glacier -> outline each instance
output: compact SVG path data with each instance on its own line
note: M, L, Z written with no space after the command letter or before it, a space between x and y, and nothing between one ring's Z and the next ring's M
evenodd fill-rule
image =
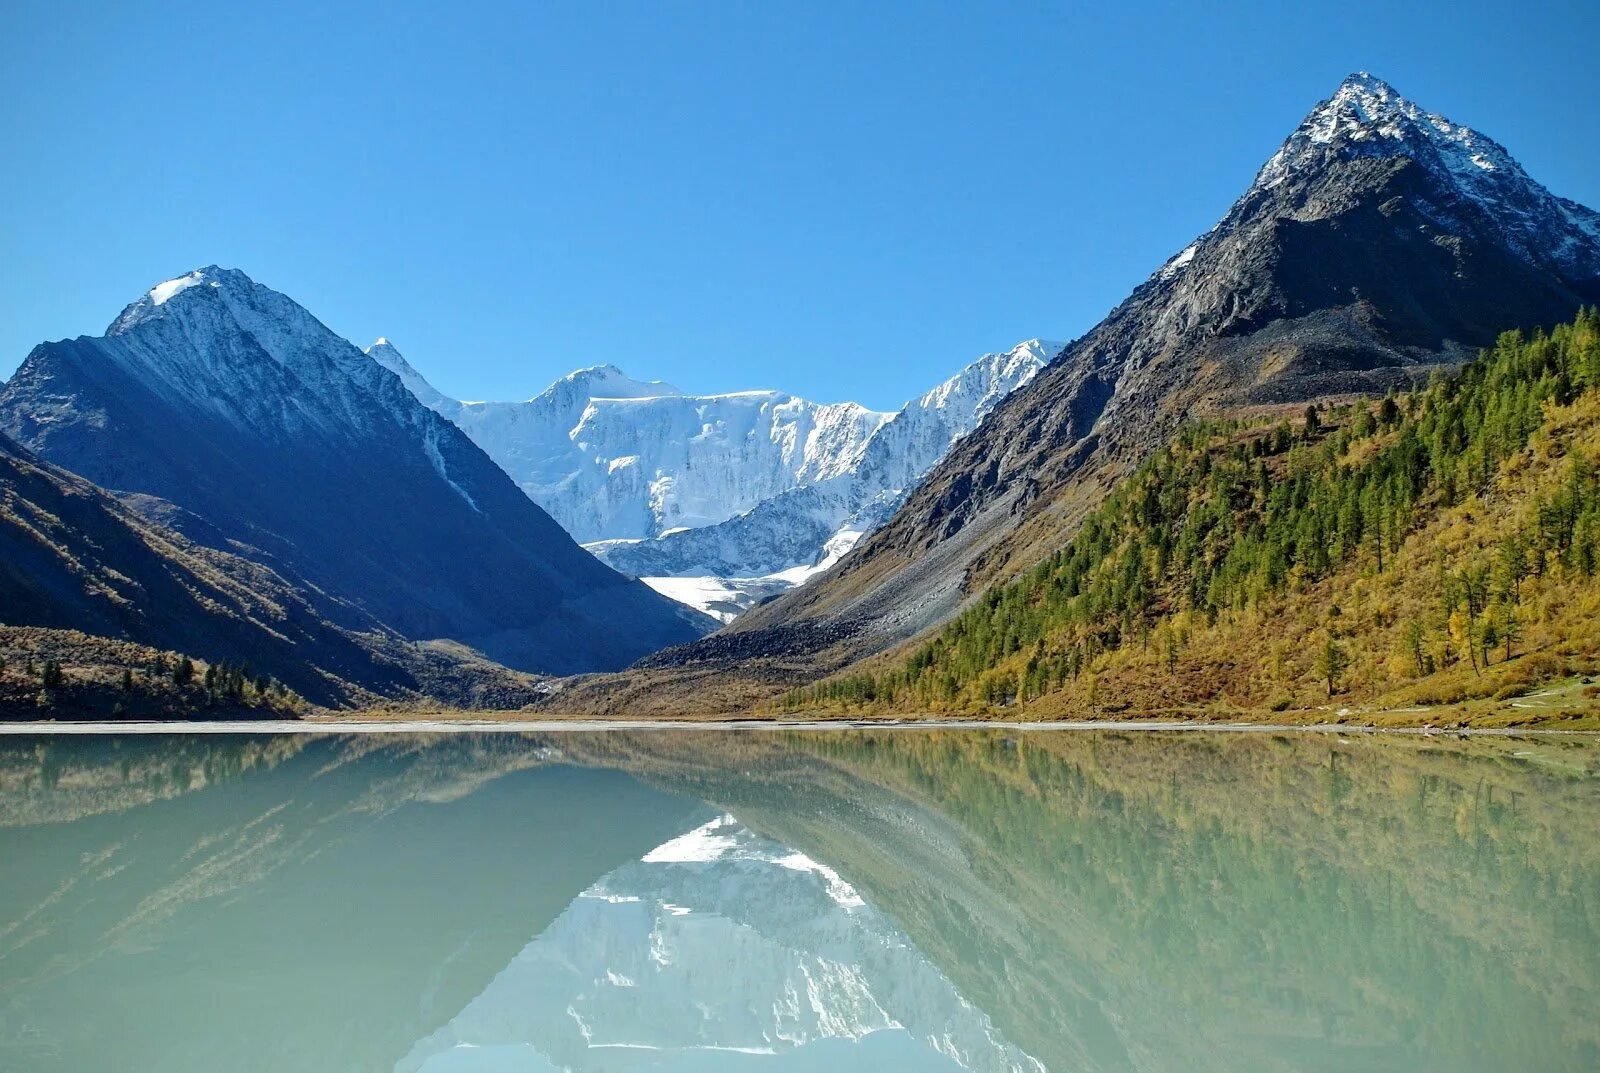
M892 414L853 403L818 403L771 389L694 396L664 382L635 380L610 363L574 371L529 400L517 402L463 402L438 392L385 337L378 339L366 353L398 376L417 399L456 424L570 533L607 564L723 621L832 567L859 539L882 524L927 471L1006 396L1033 378L1065 345L1033 339L1000 353L986 354Z

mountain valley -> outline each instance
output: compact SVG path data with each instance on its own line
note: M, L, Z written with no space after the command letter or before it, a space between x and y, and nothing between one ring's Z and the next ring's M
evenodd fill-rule
M1576 626L1590 522L1573 528L1535 613L1514 628L1530 646L1512 681L1460 684L1462 656L1489 651L1487 601L1469 597L1465 626L1443 611L1432 669L1394 662L1396 620L1326 622L1304 605L1312 592L1404 601L1341 534L1341 561L1298 559L1231 604L1213 602L1199 580L1272 510L1246 487L1209 492L1208 475L1235 449L1263 462L1266 485L1314 464L1341 490L1398 430L1419 430L1487 370L1512 368L1428 457L1450 463L1505 406L1521 407L1522 422L1445 480L1437 469L1383 512L1381 553L1456 573L1480 569L1446 531L1491 545L1490 517L1539 520L1564 476L1552 457L1591 460L1593 307L1600 299L1600 214L1546 191L1497 142L1410 102L1365 72L1316 105L1214 227L1169 259L1089 332L1067 345L1034 340L980 358L894 413L763 389L701 396L603 364L572 373L525 402L461 402L436 391L387 338L362 351L296 303L235 270L209 266L159 284L124 310L104 335L39 345L0 392L6 563L0 575L9 704L24 709L40 667L79 652L104 707L123 643L142 672L188 656L240 685L229 700L348 707L397 702L613 715L930 710L1051 714L1314 708L1316 639L1355 653L1354 691L1370 702L1429 693L1414 681L1450 670L1440 696L1474 698L1594 672L1594 639ZM1140 596L1114 621L1016 610L1055 606L1050 571L1079 546L1084 528L1148 542L1093 546L1107 561L1069 583L1120 570ZM1155 478L1228 504L1211 542L1183 546L1180 563L1144 561L1175 538L1112 511ZM1225 650L1260 643L1239 617L1298 638L1298 655L1270 672ZM1159 629L1210 660L1164 685L1149 645ZM1347 665L1323 676L1335 696ZM1317 515L1322 535L1347 523ZM951 638L983 636L970 652Z

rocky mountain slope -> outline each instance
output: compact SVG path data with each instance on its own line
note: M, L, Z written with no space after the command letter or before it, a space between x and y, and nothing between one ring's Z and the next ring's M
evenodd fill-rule
M394 695L422 687L415 673L380 649L404 649L374 621L365 620L363 633L334 627L278 575L265 566L200 544L149 522L88 481L49 465L0 435L0 602L6 627L30 626L128 641L215 662L232 661L278 679L317 704L340 704L370 692ZM34 654L35 663L51 658L64 662L70 679L78 662L44 637L19 638L8 653L10 670L21 673L23 647ZM360 611L351 607L346 613L359 622ZM136 665L142 682L147 660Z
M1310 721L1319 705L1341 717L1415 723L1492 719L1512 724L1581 718L1600 657L1600 316L1587 309L1575 321L1531 338L1512 332L1458 374L1397 398L1310 411L1303 422L1196 423L1124 481L1066 545L1012 583L995 588L905 656L794 691L784 699L789 708L1027 712L1036 715L1233 711L1253 720L1287 709Z
M105 334L37 346L0 394L0 430L42 458L126 496L128 505L200 544L270 566L320 616L344 630L383 628L411 641L459 641L515 669L560 673L620 667L663 645L691 640L711 621L608 569L582 550L455 426L421 404L396 376L333 333L295 302L233 270L208 267L159 285L128 307Z
M1468 357L1508 326L1554 325L1600 295L1600 214L1549 193L1489 138L1406 101L1376 77L1354 74L1311 112L1217 225L1175 256L949 453L889 522L823 578L761 607L703 644L659 655L651 663L662 668L742 666L762 680L793 679L883 649L951 616L978 588L1036 562L1058 545L1114 483L1194 416L1344 394L1381 392Z

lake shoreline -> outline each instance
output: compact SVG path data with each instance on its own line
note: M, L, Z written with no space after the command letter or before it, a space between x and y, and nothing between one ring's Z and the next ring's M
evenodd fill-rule
M360 734L453 733L579 733L706 730L736 732L785 731L938 730L1030 732L1124 731L1135 732L1307 733L1345 735L1397 735L1417 737L1515 737L1532 736L1597 737L1600 731L1589 729L1565 729L1548 726L1486 727L1371 726L1363 724L1112 720L833 719L803 720L737 718L698 720L672 719L472 719L448 717L403 719L315 718L293 720L119 721L104 720L0 722L0 735L185 734Z

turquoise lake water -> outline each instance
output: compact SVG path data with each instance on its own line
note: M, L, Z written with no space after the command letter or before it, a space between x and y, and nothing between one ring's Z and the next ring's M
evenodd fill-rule
M1595 1071L1600 1058L1600 748L1585 739L1444 739L1285 733L917 731L665 732L536 734L11 736L0 739L0 1071L589 1071L829 1073L911 1071Z

